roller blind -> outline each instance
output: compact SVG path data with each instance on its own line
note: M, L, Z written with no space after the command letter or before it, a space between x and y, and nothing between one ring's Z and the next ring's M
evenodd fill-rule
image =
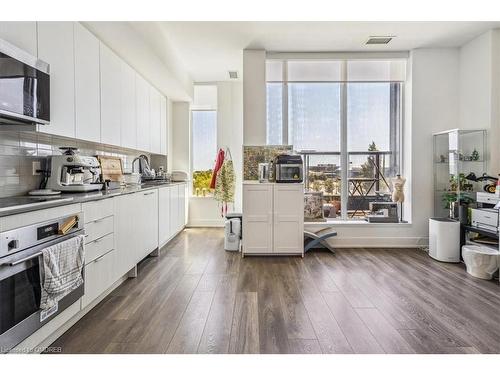
M285 79L288 82L403 82L406 78L406 59L390 59L384 60L380 59L374 60L363 59L347 60L273 60L266 61L266 78L267 82L280 82ZM284 78L283 69L287 73Z
M405 60L392 60L384 61L378 60L374 61L360 60L354 60L352 61L347 61L347 81L352 82L370 82L405 81Z

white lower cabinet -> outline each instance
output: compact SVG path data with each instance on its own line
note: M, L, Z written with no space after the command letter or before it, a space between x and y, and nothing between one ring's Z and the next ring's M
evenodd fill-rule
M243 188L243 252L250 254L265 254L273 252L273 214L272 210L273 200L273 184L245 184Z
M137 236L140 240L137 249L138 255L139 257L137 261L139 261L158 248L158 189L152 189L147 191L138 193L139 197L139 209L134 218L137 225Z
M291 184L275 184L273 196L273 215L274 219L273 228L273 253L294 254L303 254L303 247L304 236L303 232L304 228L304 186L301 184L289 183Z
M256 183L252 182L243 184L243 254L279 255L290 254L303 255L303 234L304 188L303 184L296 184Z
M117 253L117 259L116 266L119 277L123 276L135 266L138 260L138 256L136 254L136 250L140 240L140 233L137 226L138 222L138 218L137 214L140 209L139 204L139 194L129 194L114 198L115 202L114 223L115 241Z
M172 234L170 230L170 197L171 187L163 187L158 189L158 218L159 222L158 225L159 229L158 234L158 242L160 247L167 243L170 238Z
M114 276L115 258L116 252L115 250L111 250L85 265L84 273L85 281L85 293L82 299L82 308L84 308L98 297L109 288L110 288L115 281Z
M84 270L85 286L85 293L82 299L82 308L86 307L99 296L113 285L118 278L116 270L114 232L114 221L113 208L114 200L110 198L98 201L85 203L82 206L83 215L85 223L85 266Z
M179 185L175 185L170 187L170 214L169 227L171 236L177 233L181 225L179 217L180 212L179 195Z

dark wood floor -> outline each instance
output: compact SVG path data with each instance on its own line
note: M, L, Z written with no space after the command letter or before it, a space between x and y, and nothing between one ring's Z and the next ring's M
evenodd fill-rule
M474 279L466 274L462 265L440 263L432 260L421 250L343 249L334 254L315 251L302 258L286 257L278 258L248 257L243 259L237 254L224 252L222 231L217 229L187 229L162 250L160 257L147 259L140 266L138 278L126 281L52 345L62 347L62 353L479 353L500 353L500 288L497 283Z

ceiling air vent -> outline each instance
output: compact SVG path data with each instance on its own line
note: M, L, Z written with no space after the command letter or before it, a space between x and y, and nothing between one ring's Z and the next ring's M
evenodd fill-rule
M238 77L238 72L236 71L229 71L229 78L232 79L237 79Z
M395 37L393 36L370 36L367 42L365 43L368 45L380 45L387 44Z

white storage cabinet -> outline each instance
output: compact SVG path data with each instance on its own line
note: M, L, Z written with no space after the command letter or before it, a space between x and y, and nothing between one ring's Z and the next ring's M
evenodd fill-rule
M303 196L304 188L303 184L285 184L267 183L245 182L243 188L243 254L274 255L303 255L303 228L304 224L303 207L304 203Z

